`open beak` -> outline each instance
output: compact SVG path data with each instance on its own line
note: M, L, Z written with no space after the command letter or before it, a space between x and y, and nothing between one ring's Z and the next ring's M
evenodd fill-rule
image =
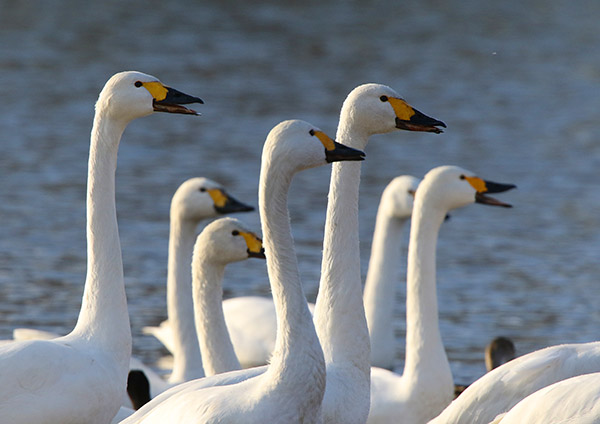
M428 116L413 108L414 114L408 119L401 119L396 116L396 128L410 131L431 132L439 134L444 131L437 127L441 127L446 128L446 124L441 121L435 119Z
M357 149L352 148L334 141L333 142L333 149L325 149L327 163L342 161L361 161L365 159L365 153Z
M199 115L199 113L182 105L197 103L203 104L204 102L200 98L188 95L170 87L165 86L166 92L166 96L160 100L153 99L153 109L158 112L177 113L184 114Z
M484 180L485 186L487 190L483 191L477 191L475 195L475 199L476 203L479 203L494 206L498 206L502 207L511 208L512 205L500 201L487 195L487 194L492 193L499 193L507 191L517 187L513 184L502 184Z

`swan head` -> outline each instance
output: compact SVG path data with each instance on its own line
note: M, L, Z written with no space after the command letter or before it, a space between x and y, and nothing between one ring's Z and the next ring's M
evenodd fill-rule
M134 119L149 115L154 112L176 113L198 115L195 111L184 106L191 103L204 103L200 98L188 95L165 85L156 78L150 75L135 71L126 71L115 74L108 80L100 94L95 108L108 113L115 119L128 122Z
M205 227L203 231L198 235L194 251L194 257L200 257L204 260L225 265L229 263L241 261L253 257L265 259L265 255L262 240L243 223L239 220L234 218L226 217L214 221Z
M319 129L313 125L301 120L287 120L276 125L268 134L263 150L263 161L276 159L279 163L284 164L291 173L337 161L359 161L364 160L364 152L354 149L336 142Z
M342 106L340 123L341 121L355 129L365 132L367 136L392 132L399 129L411 131L420 131L438 133L444 132L438 127L447 127L443 122L427 116L411 106L393 89L385 85L372 83L368 83L359 86L350 92Z
M398 219L407 219L411 217L415 194L420 181L417 177L406 175L395 177L387 186L382 195L381 204L387 216Z
M254 211L254 207L245 204L239 201L227 193L223 186L207 178L201 177L196 177L187 180L179 186L172 199L171 206L171 215L187 221L198 222L204 219L229 213Z
M487 195L491 193L498 193L506 191L516 187L514 184L502 184L484 180L477 176L471 172L456 166L440 166L428 172L418 187L415 198L416 202L428 200L432 206L436 206L444 212L453 209L462 207L472 203L480 203L494 206L509 207L513 207Z

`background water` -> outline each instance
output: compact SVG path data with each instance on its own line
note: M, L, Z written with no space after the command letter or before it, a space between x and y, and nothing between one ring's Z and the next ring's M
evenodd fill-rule
M438 255L438 289L442 335L457 382L470 382L484 372L483 348L496 335L512 336L520 354L552 344L598 340L599 336L600 158L598 120L600 108L600 2L593 0L422 1L172 2L146 1L119 2L35 1L21 2L0 1L0 139L0 338L9 338L13 327L29 326L66 333L73 327L79 310L85 275L85 189L89 137L95 100L105 81L115 72L134 68L154 75L169 85L203 98L202 118L158 115L132 122L122 139L117 176L117 204L135 353L150 364L166 353L157 341L141 334L141 327L164 320L169 198L181 182L192 176L206 176L223 183L236 198L256 205L260 153L267 131L283 119L302 118L334 135L341 104L350 90L363 82L380 82L394 87L416 108L449 124L443 135L400 132L372 138L364 164L360 200L362 268L365 275L379 195L392 178L403 173L421 176L436 165L458 164L494 181L516 183L519 189L500 196L515 206L512 210L474 205L454 212L441 231ZM303 279L310 301L316 297L329 172L325 166L299 175L293 184L290 206ZM268 294L264 262L252 260L228 268L225 295ZM397 318L399 344L404 340L403 295ZM257 213L239 217L258 230Z

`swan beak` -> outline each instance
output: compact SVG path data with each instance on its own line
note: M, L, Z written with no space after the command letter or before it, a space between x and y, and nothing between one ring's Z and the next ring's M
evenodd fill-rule
M188 95L168 86L165 86L161 83L157 81L147 82L143 83L143 85L150 93L153 97L153 110L158 112L177 113L184 114L199 115L199 113L182 105L197 103L203 104L204 102L200 98Z
M239 212L246 212L253 211L254 207L243 203L239 201L233 197L228 195L224 190L220 189L208 189L207 191L211 197L214 203L214 208L217 213L224 214Z
M333 142L333 148L331 149L325 148L326 159L327 163L342 161L361 161L365 159L365 153L357 149L352 148L334 141Z
M441 127L446 128L446 124L443 122L430 117L415 109L403 100L398 98L389 98L388 101L393 108L396 114L395 122L396 124L396 128L410 131L431 132L439 134L444 131L437 127Z
M494 206L498 206L507 208L511 208L513 206L486 195L490 193L501 193L517 187L513 184L505 184L488 181L483 180L477 177L465 177L473 187L477 190L475 196L475 202L478 203Z
M244 238L248 247L247 251L249 258L253 258L266 259L265 252L264 248L262 244L262 240L254 234L250 232L239 232Z

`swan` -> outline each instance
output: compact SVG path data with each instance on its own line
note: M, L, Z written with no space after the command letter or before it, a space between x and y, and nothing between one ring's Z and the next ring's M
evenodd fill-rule
M336 143L318 129L303 121L292 120L280 123L270 131L263 149L259 188L259 205L269 278L277 311L278 327L276 346L269 365L265 367L221 374L184 383L169 390L147 404L122 423L207 422L272 423L304 422L309 423L320 422L321 404L325 388L325 363L300 281L287 207L287 196L292 177L298 171L338 160L363 160L364 153Z
M167 306L168 320L157 327L144 327L144 333L154 335L166 345L173 355L173 368L168 382L175 384L204 376L203 366L194 321L192 297L192 280L190 267L197 226L201 220L228 213L252 211L253 207L243 204L227 193L221 185L206 178L190 178L179 186L171 200L167 287ZM153 390L153 396L161 392L157 390Z
M521 400L542 388L563 380L583 374L600 372L600 342L594 342L557 345L532 352L514 359L487 373L473 383L437 417L430 422L431 424L452 423L489 423L499 415L507 412Z
M192 265L193 287L193 299L195 315L195 323L203 361L204 370L207 376L229 371L241 369L241 367L233 348L223 314L222 301L223 294L222 283L226 265L230 263L240 261L250 257L265 258L261 240L243 224L239 220L231 218L223 218L210 223L198 236L194 248Z
M81 309L75 328L68 335L56 339L15 342L0 346L0 414L2 421L14 424L39 422L48 423L108 423L118 411L125 393L131 347L131 335L123 277L123 270L115 204L115 174L119 141L128 123L134 119L149 115L154 111L197 115L195 111L181 105L192 103L202 103L201 99L187 95L164 85L154 77L138 72L122 72L111 77L102 90L97 101L90 145L87 193L87 272Z
M393 323L397 294L399 262L402 240L402 231L412 212L414 196L420 180L414 176L403 175L393 179L384 190L378 208L372 243L370 260L364 289L363 298L371 346L371 365L383 368L392 369L396 363L396 347Z
M517 403L508 413L499 416L491 423L496 424L518 424L522 423L533 424L567 423L588 424L600 422L600 373L592 373L577 376L552 384L537 391Z
M454 399L454 383L439 329L436 283L436 248L439 229L449 211L476 202L490 205L511 207L486 195L512 189L513 185L498 184L483 180L472 173L456 166L441 166L429 171L419 185L415 196L408 253L406 308L406 357L404 370L401 376L385 369L372 368L371 405L368 424L388 423L400 418L403 423L424 423L438 414Z
M343 164L334 164L330 183L329 198L326 219L320 284L314 315L315 326L323 351L327 367L327 382L323 405L323 412L326 422L351 424L365 422L368 415L370 399L370 352L369 337L363 304L358 232L358 201L361 164ZM371 135L391 132L399 129L440 133L439 125L445 127L442 122L426 116L409 105L391 88L380 84L364 84L352 90L342 105L339 124L336 136L339 142L357 149L364 150Z
M371 364L391 368L394 362L395 348L393 329L393 310L395 303L397 280L397 258L400 253L401 232L412 211L412 202L419 180L411 176L399 176L390 182L384 191L379 206L364 294L365 310L371 341ZM274 346L276 330L275 308L272 299L258 296L243 296L228 299L222 303L227 326L239 361L244 368L266 364ZM314 312L314 304L309 303L309 309Z

